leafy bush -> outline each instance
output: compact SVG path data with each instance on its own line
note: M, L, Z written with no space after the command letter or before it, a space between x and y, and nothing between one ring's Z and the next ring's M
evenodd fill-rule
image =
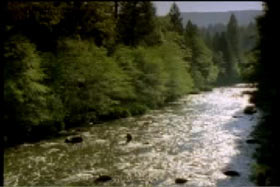
M4 107L5 109L4 118L6 129L6 135L16 137L15 141L23 138L29 135L33 126L37 126L46 121L52 121L53 119L48 108L50 92L49 88L43 84L43 82L45 75L40 66L41 60L35 48L35 45L31 43L27 38L21 35L17 35L12 37L6 42L4 54L5 60L4 81L5 79L4 92Z
M110 113L112 107L120 105L120 100L129 98L131 94L131 88L128 81L128 78L111 58L106 56L106 50L103 48L96 47L93 42L73 39L64 39L59 42L57 60L56 62L60 69L60 74L57 80L59 86L58 91L61 96L64 105L67 110L67 116L70 122L75 122L90 120L94 120L98 116L106 115ZM75 114L85 114L91 111L91 115L81 121L81 118L75 119Z

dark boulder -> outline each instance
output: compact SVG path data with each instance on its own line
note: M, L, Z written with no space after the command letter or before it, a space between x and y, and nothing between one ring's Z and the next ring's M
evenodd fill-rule
M248 106L244 109L244 113L247 114L253 114L257 112L257 110L255 106Z
M187 182L189 180L182 178L176 178L175 181L176 184L183 184Z
M254 94L250 96L249 101L251 103L256 103L257 102L257 98L256 94Z
M251 144L259 144L260 143L259 140L253 139L250 139L246 140L246 143Z
M113 179L112 178L112 177L106 175L102 175L100 176L96 179L95 180L94 182L96 183L100 183L107 182Z
M241 175L236 171L230 170L226 170L228 171L224 171L223 173L228 176L235 177L236 177Z
M79 143L83 142L83 138L80 136L76 136L72 137L69 137L65 139L65 143Z
M126 136L127 141L125 142L128 143L132 140L132 135L128 133Z

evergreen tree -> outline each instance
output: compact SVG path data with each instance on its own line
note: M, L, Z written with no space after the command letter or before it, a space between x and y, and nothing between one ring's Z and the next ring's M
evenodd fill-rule
M212 50L213 48L213 39L210 33L210 31L209 33L208 30L204 36L204 40L208 48Z
M221 51L221 49L219 43L220 37L221 37L219 32L216 32L213 37L212 47L213 51L218 52L216 51Z
M184 33L183 32L182 18L181 17L180 11L177 5L175 4L177 3L173 3L171 6L169 13L170 20L172 27L171 26L172 31L178 32L180 34Z
M219 35L217 35L216 47L215 47L217 51L220 51L223 57L224 61L224 63L221 63L219 67L221 71L220 70L219 77L219 82L223 84L227 84L229 82L230 76L229 78L230 70L230 62L229 64L230 56L230 52L229 45L227 39L226 33L224 32L223 32Z
M212 52L206 45L202 38L199 34L198 31L197 26L193 24L189 21L186 26L186 27L184 35L185 43L187 47L190 47L192 56L191 57L191 70L194 81L197 88L201 89L205 89L207 84L211 82L212 83L214 82L217 76L217 67L214 67L214 65L212 59Z
M150 42L158 38L152 34L155 32L155 9L152 3L148 1L134 1L132 2L121 2L121 6L119 15L119 19L117 24L118 40L122 43L126 45L132 46L136 46L141 43L147 43L151 45L154 43ZM153 42L157 44L157 41Z
M232 51L232 55L236 57L237 58L239 58L240 52L240 41L239 32L238 23L236 17L232 14L230 18L229 22L227 26L227 36L229 44L230 50Z
M192 24L193 23L189 20L186 26L184 34L184 40L186 45L191 48L193 47L193 40L196 36L197 38L198 32L198 27L197 29L196 25Z
M229 52L228 60L227 63L228 63L227 70L228 70L227 75L229 80L232 81L237 81L239 77L239 68L238 66L240 62L241 64L240 45L240 41L238 29L238 24L236 19L234 15L232 14L230 18L229 22L227 26L227 37Z

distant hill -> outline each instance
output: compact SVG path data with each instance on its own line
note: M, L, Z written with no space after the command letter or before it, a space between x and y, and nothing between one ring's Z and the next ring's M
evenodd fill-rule
M243 26L247 25L251 22L254 22L254 19L258 16L263 14L263 11L257 10L245 10L243 11L239 11L219 12L183 12L181 13L183 20L184 27L188 20L190 20L195 24L200 27L208 27L208 25L213 24L211 25L220 24L227 24L230 18L231 14L235 15L238 21L238 24Z

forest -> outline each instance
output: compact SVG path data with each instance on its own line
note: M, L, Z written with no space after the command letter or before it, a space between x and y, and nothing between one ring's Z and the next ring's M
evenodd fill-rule
M249 35L255 26L251 24L246 27L239 27L236 18L232 15L225 32L215 32L206 29L202 31L194 24L189 21L186 26L182 26L182 20L178 6L173 4L168 15L160 17L155 15L155 9L152 2L135 2L39 2L20 3L16 2L9 2L6 30L7 35L4 48L5 69L4 74L4 122L6 128L5 139L8 144L38 140L44 137L52 136L63 129L88 123L97 123L101 121L141 114L150 109L156 108L185 94L209 90L214 86L238 82L244 77L249 80L252 72L252 66L255 62L254 54L249 50L254 46L254 42Z
M235 16L231 15L229 22L225 25L216 25L206 28L200 28L190 21L183 26L179 8L174 2L167 16L156 16L156 10L151 1L136 1L128 2L124 1L104 2L95 1L85 2L80 1L62 2L11 2L7 3L7 16L5 21L4 58L4 110L3 117L5 146L12 146L26 142L33 142L57 136L63 131L75 127L95 124L110 120L143 114L152 109L156 109L187 94L195 94L200 92L209 91L213 88L243 82L257 83L258 91L253 93L251 100L267 114L254 131L254 135L261 143L255 154L257 161L254 170L255 182L260 185L279 185L280 181L277 177L277 170L280 166L278 149L277 134L279 127L273 122L276 120L279 91L275 61L277 52L275 48L267 48L272 42L277 30L273 24L274 15L276 11L275 5L270 1L265 4L265 14L257 19L257 23L251 23L246 26L240 26Z

